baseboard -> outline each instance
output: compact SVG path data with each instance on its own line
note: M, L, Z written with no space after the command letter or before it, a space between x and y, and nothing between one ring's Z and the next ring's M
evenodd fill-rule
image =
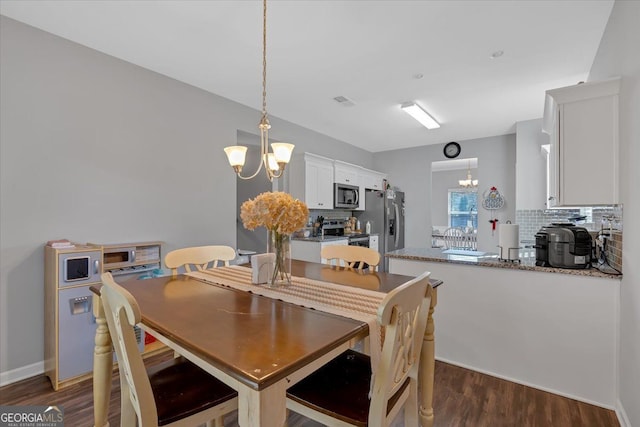
M480 369L453 361L437 357L436 360L453 365L498 378L519 384L536 389L554 394L575 400L596 406L611 410L616 411L616 408L610 405L605 404L587 399L567 393L538 385L529 383L521 380L498 374L488 371Z
M620 427L632 427L632 426L624 408L621 401L617 399L615 411L620 424Z
M44 361L40 361L33 364L21 367L13 370L0 373L0 386L4 386L28 378L44 373Z

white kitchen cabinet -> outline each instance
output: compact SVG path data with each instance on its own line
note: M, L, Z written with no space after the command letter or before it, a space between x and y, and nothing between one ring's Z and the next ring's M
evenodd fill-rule
M300 260L319 263L320 262L324 263L326 260L321 258L321 251L323 247L331 245L348 245L348 238L342 239L333 239L325 241L319 241L299 240L293 239L291 242L291 255L292 259Z
M360 167L358 166L347 163L341 161L335 160L334 163L334 182L337 183L346 184L355 186L359 186L359 173Z
M334 171L333 160L309 153L306 153L302 156L297 156L290 166L290 191L293 196L305 202L309 209L333 209L333 177Z
M367 169L362 168L360 171L360 185L366 189L377 190L383 190L383 182L386 178L386 174L379 172Z
M549 206L578 206L611 205L619 203L618 160L618 98L620 79L616 78L601 82L591 82L547 91L547 101L545 107L544 130L550 134L549 183Z

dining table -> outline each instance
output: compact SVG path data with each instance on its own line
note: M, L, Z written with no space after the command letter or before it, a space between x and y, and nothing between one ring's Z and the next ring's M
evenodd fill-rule
M251 268L244 266L223 267L187 274L117 282L134 296L141 310L141 322L138 326L177 353L194 363L238 392L238 422L241 427L266 427L286 425L286 390L291 386L354 345L369 337L377 306L386 293L407 282L414 277L377 271L367 272L331 265L291 260L292 284L276 288L251 283ZM93 373L94 427L107 427L113 368L112 344L100 296L100 286L93 286L93 310L97 325L96 329ZM432 427L434 418L432 405L435 361L433 312L437 303L437 289L444 282L431 278L427 293L430 299L427 325L423 341L419 369L419 416L422 427Z

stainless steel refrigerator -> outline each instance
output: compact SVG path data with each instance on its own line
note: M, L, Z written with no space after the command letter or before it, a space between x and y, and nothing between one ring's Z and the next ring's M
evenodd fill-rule
M366 224L368 220L371 225L371 234L379 233L379 251L381 255L381 261L379 269L384 271L388 271L388 261L384 256L385 253L399 249L404 248L404 235L405 205L404 192L390 190L384 191L373 191L367 190L365 193L365 210L358 215L362 229Z

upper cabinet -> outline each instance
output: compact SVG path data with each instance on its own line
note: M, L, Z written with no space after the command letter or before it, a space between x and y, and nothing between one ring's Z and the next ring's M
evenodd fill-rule
M358 187L360 196L358 206L355 210L365 210L364 194L366 189L383 190L383 181L387 176L383 173L363 168L360 166L337 160L330 159L310 153L305 153L301 155L296 155L288 167L290 171L289 186L291 194L306 203L309 209L334 209L334 182Z
M377 190L384 190L383 185L383 181L386 179L387 175L383 173L367 169L361 168L360 173L360 185L366 189Z
M334 162L334 183L346 184L355 186L359 186L359 172L361 168L355 165L336 160Z
M290 182L290 190L292 195L298 198L306 203L309 209L333 209L333 179L334 171L333 160L308 153L306 153L302 156L297 156L295 163L291 161Z
M549 207L560 206L580 206L611 205L619 203L618 124L618 98L620 79L616 78L601 82L591 82L547 91L543 129L550 135L549 184Z

